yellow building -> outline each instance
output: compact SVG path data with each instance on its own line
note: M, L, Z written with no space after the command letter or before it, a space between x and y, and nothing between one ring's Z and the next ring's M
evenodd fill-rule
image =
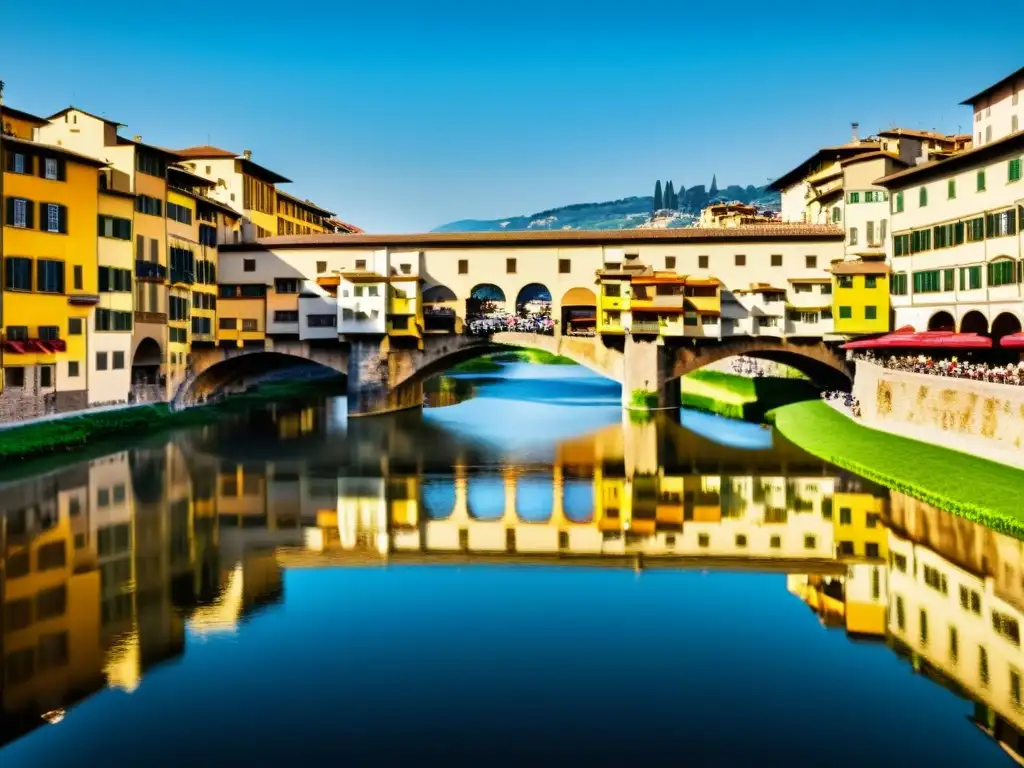
M4 135L29 141L34 140L34 129L46 124L47 119L3 105L2 110L2 125L0 131Z
M266 340L266 286L262 284L219 284L218 289L217 330L217 342L219 346L237 347L250 346L264 347Z
M421 284L421 279L416 275L392 275L387 286L388 297L387 332L389 336L416 339L422 349L424 321Z
M630 286L629 277L630 273L616 270L602 270L599 274L599 284L600 288L599 299L600 303L597 320L597 332L603 334L623 334L629 325L630 313Z
M190 345L192 287L197 281L196 251L198 247L198 222L196 214L196 202L192 197L175 189L170 184L167 194L168 280L169 287L168 304L168 376L172 379L183 377ZM173 173L168 170L169 179Z
M97 249L98 175L105 162L61 148L10 137L4 138L4 197L2 339L3 392L0 402L20 418L83 408L87 406L86 347L86 325L93 306L97 303Z
M881 519L886 508L886 498L875 496L869 493L836 492L833 497L833 523L837 554L841 558L865 559L875 561L888 558L888 533Z
M889 268L884 261L863 261L838 262L832 266L833 282L833 308L834 328L836 333L850 335L884 333L890 330L890 303Z
M328 221L333 219L334 213L314 204L310 201L300 199L281 190L277 190L277 235L293 235L322 234L328 232Z

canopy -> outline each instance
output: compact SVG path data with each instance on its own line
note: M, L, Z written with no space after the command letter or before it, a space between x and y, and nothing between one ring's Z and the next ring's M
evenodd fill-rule
M878 338L853 341L843 345L842 349L862 349L895 348L913 349L926 348L949 349L971 349L992 348L991 338L972 333L958 333L947 331L932 331L916 332L901 330Z
M1024 332L1020 332L1005 336L1000 341L1000 345L1005 348L1024 348Z

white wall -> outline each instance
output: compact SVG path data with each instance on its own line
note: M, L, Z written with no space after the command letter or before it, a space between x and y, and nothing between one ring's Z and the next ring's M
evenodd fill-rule
M123 402L127 400L131 382L131 364L132 332L95 331L95 312L91 312L88 318L87 324L86 363L89 404L116 402ZM98 352L106 352L107 360L107 370L101 372L96 368ZM113 369L115 351L123 353L124 367L120 369Z
M383 281L379 283L368 283L364 282L354 283L342 278L339 285L337 298L338 318L337 332L341 334L384 334L386 330L387 286ZM365 319L358 318L361 313L366 315Z
M301 340L314 339L336 339L339 332L337 321L339 314L337 298L326 295L314 297L299 297L299 322L298 331ZM307 319L309 315L328 315L336 320L330 327L310 327Z
M780 195L781 201L781 215L783 222L799 223L803 222L806 208L808 186L806 182L801 181L783 190Z
M974 106L973 134L975 147L981 146L1009 135L1013 126L1013 117L1017 117L1017 130L1024 130L1024 74L1017 81L1001 88L984 100Z

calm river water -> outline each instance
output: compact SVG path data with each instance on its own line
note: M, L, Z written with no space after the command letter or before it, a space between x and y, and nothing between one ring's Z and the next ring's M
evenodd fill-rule
M1022 543L861 480L809 456L766 428L686 412L680 423L623 421L617 387L574 367L511 365L503 378L463 377L438 381L423 412L347 421L343 402L269 408L204 428L179 432L30 477L8 475L0 487L0 597L2 601L0 766L297 764L314 760L351 764L602 764L1008 766L1021 747Z

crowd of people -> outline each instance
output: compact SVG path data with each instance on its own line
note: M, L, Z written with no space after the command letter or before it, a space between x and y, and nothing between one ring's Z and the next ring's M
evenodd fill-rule
M869 352L856 358L868 361L892 370L931 375L1013 385L1024 386L1024 361L1016 363L997 364L955 357L937 360L925 355L899 355L880 357Z
M833 404L841 404L853 417L860 417L861 410L859 401L849 392L838 390L826 391L822 392L822 399Z
M531 315L521 316L500 312L483 315L468 316L466 323L466 331L471 335L488 335L500 332L516 332L549 335L554 335L554 322L550 317L542 315Z

